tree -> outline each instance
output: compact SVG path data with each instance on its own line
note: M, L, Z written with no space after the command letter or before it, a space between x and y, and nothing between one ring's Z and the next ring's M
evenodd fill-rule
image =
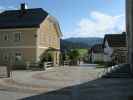
M77 63L79 59L80 54L79 53L77 49L72 49L68 54L69 58L71 62L70 64L73 65L77 65Z

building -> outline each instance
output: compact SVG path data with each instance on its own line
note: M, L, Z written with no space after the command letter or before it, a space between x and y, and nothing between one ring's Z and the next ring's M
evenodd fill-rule
M133 0L126 0L126 28L128 40L128 62L130 65L131 71L133 74Z
M127 63L128 55L127 57L128 53L128 48L124 48L122 49L118 49L114 50L111 57L112 59L113 64L126 64Z
M97 44L93 46L90 51L91 51L90 54L90 59L92 63L97 63L104 62L104 58L103 45L101 44Z
M126 33L124 32L121 34L109 34L105 35L103 44L104 52L104 61L107 62L113 62L115 64L123 63L127 63L127 48Z
M20 10L11 10L5 11L0 14L0 64L11 64L15 66L18 65L24 65L28 63L36 63L43 59L42 56L46 51L51 50L52 52L52 57L54 64L59 64L60 43L60 38L62 34L60 29L58 21L52 16L41 8L26 9L25 6L25 4L21 4Z

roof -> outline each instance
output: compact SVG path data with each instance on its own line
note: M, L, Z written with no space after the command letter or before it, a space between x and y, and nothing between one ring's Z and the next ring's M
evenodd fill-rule
M103 45L101 44L98 44L94 45L91 49L92 52L93 50L93 53L103 53Z
M121 33L123 34L109 34L105 35L104 40L104 45L106 40L107 40L109 46L112 47L126 47L126 33Z
M11 28L22 28L35 27L39 27L40 23L48 16L48 13L41 8L37 8L33 9L25 9L24 13L23 11L23 14L21 10L8 10L1 13L0 14L0 29Z

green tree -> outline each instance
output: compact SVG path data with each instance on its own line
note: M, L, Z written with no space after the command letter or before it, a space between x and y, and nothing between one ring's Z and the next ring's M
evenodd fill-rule
M71 63L69 64L73 65L77 65L78 63L78 62L80 55L77 49L72 49L68 54L69 58Z

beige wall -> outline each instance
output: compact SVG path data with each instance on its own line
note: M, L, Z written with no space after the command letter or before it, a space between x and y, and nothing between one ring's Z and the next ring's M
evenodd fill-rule
M28 61L33 62L31 61L36 61L36 37L37 29L35 28L23 28L19 29L1 29L0 32L0 63L3 64L4 64L6 60L5 61L5 56L7 56L8 62L5 63L10 63L11 61L14 65L16 63L15 60L15 54L20 52L22 55L22 62ZM16 42L15 39L14 33L15 34L16 33L21 33L21 40ZM4 40L4 37L5 33L8 37L8 40Z
M43 53L48 49L46 48L37 48L37 61L40 61L40 58Z
M23 28L25 29L8 29L0 30L0 47L7 46L35 46L36 44L36 37L35 37L37 30L36 28L30 28L32 29L28 28ZM20 31L21 35L22 38L20 42L17 42L14 40L15 38L14 34L17 33L19 33ZM3 38L5 34L7 34L9 39L6 41L5 42Z
M47 17L42 24L41 24L39 29L38 30L38 44L39 46L48 47L52 47L58 49L60 49L60 38L59 34L61 33L58 33L57 28L55 25L55 22L51 21L50 18L51 17Z
M51 21L51 17L47 17L44 22L41 23L40 28L39 27L37 34L38 34L37 45L38 45L37 52L37 56L39 61L39 58L44 51L45 53L45 49L46 50L50 47L60 50L60 33L58 33L57 28L55 25L55 23L52 19ZM58 62L59 64L59 52L57 53L53 53L54 59L54 63Z
M19 62L21 62L22 65L22 63L25 64L27 62L35 62L36 60L36 49L34 48L16 48L12 49L14 48L10 49L7 49L3 48L5 49L0 48L0 63L1 65L6 63L7 64L8 63L9 65L9 63L14 65L18 64L18 60L17 62L16 59L16 53L21 53L21 60ZM7 57L6 59L4 58Z

